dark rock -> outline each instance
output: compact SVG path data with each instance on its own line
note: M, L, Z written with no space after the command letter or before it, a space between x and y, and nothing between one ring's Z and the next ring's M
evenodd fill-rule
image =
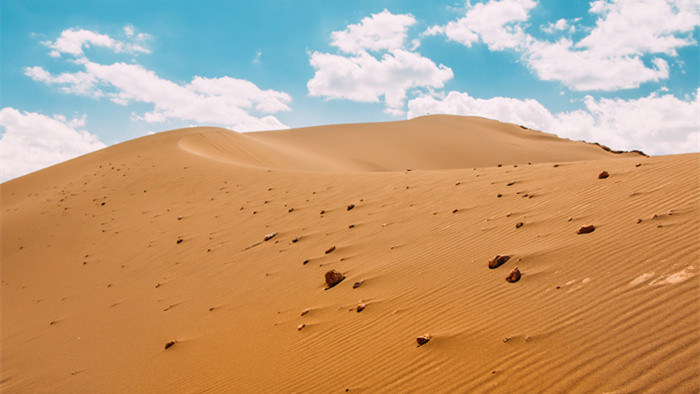
M183 241L183 239L179 239L175 242L178 244L182 243Z
M518 267L514 268L512 272L506 277L506 281L510 283L514 283L520 280L521 276L521 274L518 268L516 268Z
M432 338L430 334L426 334L416 338L416 340L418 344L419 347L429 342Z
M328 288L332 288L346 278L345 277L342 273L341 273L335 270L329 270L325 275L325 279L326 283L328 286Z
M516 226L516 229L521 227L525 224L523 222L520 222L516 223L515 228Z
M276 232L274 233L269 234L264 237L264 241L268 241L275 237L277 234Z
M306 260L304 260L302 264L305 265L309 263L311 261L308 259Z
M176 342L177 341L171 341L167 343L166 342L164 349L167 349L173 346Z
M598 179L604 179L609 177L609 173L607 171L603 171L598 175Z
M503 195L499 193L497 196L497 198L503 197L501 196Z
M347 207L347 211L348 211L352 210L355 206L354 204L349 204Z
M362 303L360 303L357 307L356 309L357 313L358 313L362 311L366 308L366 304Z
M302 312L300 315L301 316L305 316L307 313L308 315L309 309L307 309L303 311Z
M353 289L357 289L358 288L362 285L364 281L362 279L361 281L355 282L353 286Z
M489 262L488 266L490 269L494 269L498 267L507 262L510 258L511 257L507 255L501 256L502 255L497 255Z
M578 229L577 234L587 234L592 232L595 230L595 226L593 225L589 225L587 226L583 226Z
M328 254L336 250L336 246L333 246L331 247L325 251L325 254Z
M298 324L297 330L299 330L299 331L303 329L305 326L305 324L300 324L299 326Z

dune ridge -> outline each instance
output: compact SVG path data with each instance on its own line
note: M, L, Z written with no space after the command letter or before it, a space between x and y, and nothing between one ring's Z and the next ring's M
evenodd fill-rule
M331 126L285 131L238 134L215 128L185 129L143 137L1 184L1 204L2 392L82 391L395 392L543 391L548 392L695 392L700 386L700 276L700 228L700 154L647 157L632 153L614 154L592 145L479 118L429 116L405 122ZM323 276L333 268L346 278L328 290ZM511 256L502 266L490 270L487 263L497 255ZM517 283L504 280L516 266L523 274ZM431 341L417 348L416 336L431 334ZM580 226L595 224L592 234L576 234Z

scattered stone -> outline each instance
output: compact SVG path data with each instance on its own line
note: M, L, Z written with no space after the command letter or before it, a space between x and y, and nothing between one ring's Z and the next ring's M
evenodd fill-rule
M347 227L350 229L351 229L355 227L355 226L356 225L352 224Z
M300 315L300 316L304 316L309 313L310 310L309 309L305 309Z
M311 261L308 259L306 260L304 260L302 264L305 265L309 263Z
M639 163L634 166L636 167L640 167L641 165L641 163Z
M572 221L572 217L569 217L567 221L570 222Z
M325 214L326 211L325 210L321 210L320 214L322 215Z
M497 198L503 197L501 196L503 195L499 193L497 196Z
M455 185L459 185L462 183L460 182L456 182Z
M511 186L515 184L515 182L510 182L506 185L509 186Z
M290 242L294 243L298 242L300 239L300 237L297 237L291 240L293 241Z
M497 255L489 262L488 266L490 269L494 269L502 265L507 262L510 258L511 257L507 255L501 256L502 255Z
M299 325L298 325L297 329L298 331L302 330L305 326L305 324L301 324Z
M274 232L276 233L273 233L269 234L264 237L264 241L268 241L275 237L278 233Z
M502 167L502 164L497 164L497 167Z
M516 226L516 229L521 227L525 224L523 222L520 222L516 223L515 228Z
M287 211L290 213L294 211L294 208L291 208Z
M182 243L183 241L183 239L179 239L175 242L178 244Z
M637 224L638 224L642 223L642 219L641 218L637 220Z
M518 268L516 268L518 267L514 268L512 272L506 277L506 281L510 283L514 283L520 280L521 276L521 274Z
M183 217L182 216L178 216L177 220L182 220Z
M177 341L171 341L167 343L166 342L164 349L167 349L173 346L176 342Z
M325 275L325 279L326 283L328 286L328 288L332 288L346 278L345 277L342 273L341 273L335 270L329 270Z
M360 303L357 307L356 309L357 313L358 313L362 311L366 308L366 304L362 303Z
M587 226L583 226L578 229L577 234L587 234L592 232L595 230L595 226L593 225L589 225Z
M352 210L355 206L354 204L349 204L347 207L347 211L348 211Z
M598 179L604 179L609 177L609 173L607 171L603 171L598 175Z
M553 167L555 168L559 167L559 164L554 164Z
M418 344L419 347L429 342L432 338L433 337L429 334L425 334L416 338L416 340Z
M353 286L353 289L357 289L358 288L362 285L364 281L362 279L361 281L355 282Z
M452 212L453 214L458 212L459 210L458 209L454 209Z
M336 246L333 246L331 247L325 251L325 254L329 254L334 251L336 250Z

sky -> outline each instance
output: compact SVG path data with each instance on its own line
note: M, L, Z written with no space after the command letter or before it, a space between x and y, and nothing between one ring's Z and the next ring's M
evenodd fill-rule
M328 124L401 120L438 113L479 116L514 123L574 140L598 141L615 149L638 150L657 155L700 151L700 50L700 3L696 0L554 0L392 1L291 1L76 1L2 0L0 8L0 180L5 181L119 142L166 130L194 126L219 126L242 132L290 128Z

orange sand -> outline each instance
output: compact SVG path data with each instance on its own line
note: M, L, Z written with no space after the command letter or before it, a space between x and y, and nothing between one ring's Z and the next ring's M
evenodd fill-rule
M283 131L239 134L217 128L195 128L162 133L123 143L1 184L1 264L2 329L0 390L4 392L179 392L222 391L249 392L564 392L697 392L700 388L700 194L700 153L647 158L633 153L613 154L596 146L481 118L430 116L402 122L329 126ZM332 268L344 274L346 279L326 291L324 276ZM504 265L490 270L487 263L496 255L512 256ZM523 277L515 284L504 278L517 266ZM415 338L429 333L432 340L418 348ZM578 228L593 223L593 233L577 235ZM611 176L597 179L603 169Z

